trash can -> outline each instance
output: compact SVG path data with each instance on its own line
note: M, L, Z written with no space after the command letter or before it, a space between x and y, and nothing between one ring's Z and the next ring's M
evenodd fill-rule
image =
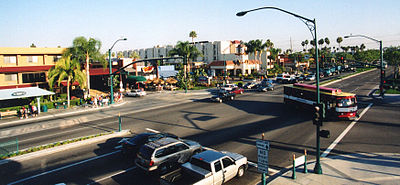
M42 105L42 112L47 112L48 110L48 109L47 105Z

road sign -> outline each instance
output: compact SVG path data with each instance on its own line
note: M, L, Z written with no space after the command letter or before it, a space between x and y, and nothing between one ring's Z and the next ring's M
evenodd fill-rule
M269 150L269 141L265 140L256 140L256 147L262 149Z
M263 140L257 140L256 142L256 146L258 150L258 160L257 167L259 172L264 173L268 173L268 157L269 145L269 141Z

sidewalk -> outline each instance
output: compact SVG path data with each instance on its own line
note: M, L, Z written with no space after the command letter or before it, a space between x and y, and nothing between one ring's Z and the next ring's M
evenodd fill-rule
M292 171L290 170L268 183L269 184L279 185L284 184L316 184L330 184L334 185L339 184L399 184L400 180L400 154L386 153L360 153L362 154L343 155L324 158L321 159L321 163L323 174L315 174L313 170L315 162L307 164L308 174L303 173L304 167L302 166L296 168L296 179L292 179Z

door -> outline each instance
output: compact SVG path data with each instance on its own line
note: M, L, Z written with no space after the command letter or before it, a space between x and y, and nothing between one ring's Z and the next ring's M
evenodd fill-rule
M234 162L234 161L227 157L226 157L222 159L223 166L224 178L225 176L224 181L225 182L226 182L233 178L233 176L234 178L237 172L237 168Z
M221 185L224 181L224 176L222 168L222 164L221 164L220 160L219 160L214 163L214 170L215 172L213 176L214 180L214 185Z

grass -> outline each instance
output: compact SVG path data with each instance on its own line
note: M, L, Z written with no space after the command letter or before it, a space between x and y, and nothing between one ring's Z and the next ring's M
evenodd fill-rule
M384 91L386 95L387 94L400 94L400 91L398 90L393 89L389 89ZM380 90L377 90L377 92L376 90L374 94L380 94Z
M0 156L0 159L6 159L12 157L18 156L34 152L42 150L59 146L63 145L77 142L93 138L101 136L106 135L113 133L114 132L109 132L107 133L101 133L93 135L81 137L73 139L62 141L57 142L45 145L33 147L20 151L14 152L7 155Z

